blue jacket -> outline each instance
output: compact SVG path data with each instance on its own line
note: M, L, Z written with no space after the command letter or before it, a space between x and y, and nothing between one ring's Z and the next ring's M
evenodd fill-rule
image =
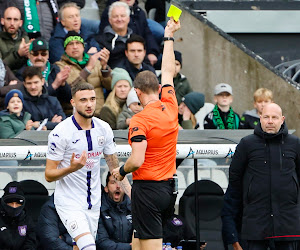
M64 53L64 46L63 46L65 38L67 34L64 29L64 28L61 23L58 23L55 28L51 37L49 41L49 61L52 63L56 63L54 62L59 61L61 57ZM83 38L85 42L85 52L86 52L92 47L96 47L99 52L100 48L97 42L96 42L92 36L93 34L88 31L89 29L82 24L81 25L80 34Z
M54 195L52 195L49 200L45 203L41 209L40 214L38 219L37 230L37 235L41 245L45 250L49 249L50 250L73 250L72 240L65 227L61 221L56 211L54 203Z
M97 249L126 250L130 250L131 248L130 244L132 239L133 227L132 228L131 206L131 202L128 196L124 194L124 199L122 203L117 203L112 200L108 197L107 193L103 192L102 194L101 209L98 227L96 242Z
M159 48L151 31L148 26L148 25L145 13L138 5L138 1L136 0L134 4L130 9L131 10L130 17L130 21L128 27L132 29L133 33L142 36L145 40L146 44L146 48L147 54L153 54L157 56L158 56L159 52ZM101 18L101 20L99 28L99 32L101 35L104 31L104 28L108 25L109 25L108 17L108 13L109 5L103 12Z
M47 121L46 126L48 130L52 130L58 123L51 122L51 121L55 114L59 116L62 116L62 120L63 120L67 117L66 116L57 98L53 96L49 96L46 88L44 84L42 95L38 97L34 96L34 97L30 95L27 91L23 85L21 89L21 90L24 96L24 102L23 107L24 111L26 111L31 114L31 119L34 121L38 121L42 122L45 118L48 118L48 123Z

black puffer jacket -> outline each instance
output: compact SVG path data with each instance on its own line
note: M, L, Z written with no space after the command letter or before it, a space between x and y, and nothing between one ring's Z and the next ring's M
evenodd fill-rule
M36 236L34 230L34 226L32 221L30 217L26 214L24 209L19 216L13 218L8 216L0 202L0 250L20 250L24 249L29 250L36 250Z
M105 249L128 250L132 249L130 245L133 231L132 223L131 210L131 202L128 196L124 194L124 199L122 203L117 203L110 199L107 194L103 191L102 195L101 204L101 209L99 221L98 225L98 229L96 243L97 249Z
M277 134L270 134L263 132L260 124L257 125L253 134L246 137L241 140L236 149L229 171L229 182L232 188L231 193L232 205L236 205L243 204L242 228L241 239L252 240L260 240L272 238L276 240L300 240L300 195L299 191L300 161L300 140L295 136L288 134L288 130L284 122ZM239 211L233 207L232 211Z

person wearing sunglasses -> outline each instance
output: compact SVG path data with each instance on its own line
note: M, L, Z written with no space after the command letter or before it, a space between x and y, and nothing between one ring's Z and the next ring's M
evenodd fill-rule
M45 39L40 37L36 39L30 44L29 51L28 59L26 64L18 71L17 76L22 82L24 80L22 75L27 65L28 66L33 66L38 67L41 69L49 95L57 97L65 111L65 106L70 103L71 97L71 90L70 86L66 81L70 74L71 70L69 66L66 66L61 69L56 65L49 62L49 47L48 43Z

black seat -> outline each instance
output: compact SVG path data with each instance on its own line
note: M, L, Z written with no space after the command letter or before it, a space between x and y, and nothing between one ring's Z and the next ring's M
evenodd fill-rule
M208 180L199 180L198 185L199 216L200 240L202 241L206 241L207 245L206 250L212 250L216 249L220 250L224 249L222 238L222 229L221 212L223 205L223 199L224 193L222 189L219 185L212 181ZM188 240L192 239L196 239L195 204L195 183L188 186L184 193L179 202L179 214L185 218L186 224L186 232L185 239Z
M49 200L49 198L48 191L44 185L37 181L33 180L22 180L24 181L20 181L21 186L23 189L25 197L26 200L25 205L26 212L30 215L36 225L38 219L41 208L45 202Z

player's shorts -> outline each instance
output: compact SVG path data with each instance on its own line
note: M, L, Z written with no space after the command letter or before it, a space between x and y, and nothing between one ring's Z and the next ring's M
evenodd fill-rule
M134 180L132 188L132 216L134 232L134 237L141 239L158 239L163 238L163 223L167 218L168 215L172 214L176 198L173 194L172 182L168 181L148 181Z
M79 235L85 233L90 232L94 238L95 240L96 236L98 227L98 222L100 214L100 208L99 210L95 209L91 210L73 210L65 209L64 207L60 206L55 206L57 212L62 222L66 228L70 236L74 239Z

